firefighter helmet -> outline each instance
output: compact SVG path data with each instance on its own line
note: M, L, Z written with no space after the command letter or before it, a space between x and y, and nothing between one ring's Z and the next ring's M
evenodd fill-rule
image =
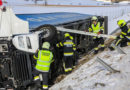
M66 33L64 34L65 38L70 36L70 34L68 33Z
M50 47L50 43L48 42L44 42L42 46L42 48L44 48L49 49Z
M126 24L125 20L118 20L117 23L119 27L122 27L126 25Z
M93 21L97 21L99 19L95 16L94 16L90 19Z

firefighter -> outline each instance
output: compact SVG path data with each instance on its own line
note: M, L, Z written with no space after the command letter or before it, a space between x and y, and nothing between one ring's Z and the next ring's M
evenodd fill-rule
M63 47L63 51L64 59L63 57L64 60L63 65L65 73L68 74L72 71L73 65L73 60L74 62L73 58L74 52L76 49L76 47L73 41L73 37L72 36L71 37L69 33L65 33L64 36L64 37L63 41L60 42L55 46L59 47Z
M48 42L44 42L42 46L42 50L39 50L37 54L33 56L35 60L36 58L37 62L35 68L40 74L34 77L34 81L38 83L40 82L40 77L38 76L42 75L42 81L43 79L42 84L42 89L44 90L48 90L48 77L51 63L53 62L53 53L49 50L50 46L50 43Z
M94 15L91 19L92 23L90 27L89 28L89 32L91 32L95 33L99 35L99 34L103 34L104 32L104 28L100 22L98 22L98 18L95 16ZM97 54L99 50L99 47L101 47L100 50L103 51L104 49L104 39L102 37L98 37L97 35L97 37L95 36L93 37L94 45L94 54Z
M127 23L124 21L126 20L118 20L117 23L121 30L121 33L116 39L115 45L117 46L120 45L120 47L124 47L128 45L130 45L130 27L128 30ZM111 51L112 50L116 49L114 47L110 47Z

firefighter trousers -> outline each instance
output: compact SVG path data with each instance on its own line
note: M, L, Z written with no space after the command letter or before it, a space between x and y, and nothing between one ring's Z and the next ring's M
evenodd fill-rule
M71 72L72 71L73 63L73 56L64 56L64 68L65 72Z
M40 87L38 86L42 86L42 90L48 90L48 84L49 72L41 72L36 70L35 73L34 80L37 86ZM40 79L42 78L42 83ZM42 75L42 77L39 76ZM43 85L41 85L41 84L42 84Z
M94 50L99 50L98 46L100 45L101 48L104 48L104 39L102 37L98 38L99 37L93 39L94 43Z
M127 46L127 42L130 42L130 40L126 38L119 38L121 39L117 39L115 43L117 47L119 45L121 46L119 47L123 47Z

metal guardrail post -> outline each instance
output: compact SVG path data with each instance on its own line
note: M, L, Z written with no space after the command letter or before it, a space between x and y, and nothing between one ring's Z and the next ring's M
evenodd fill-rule
M97 57L96 61L97 61L101 64L109 71L112 73L121 72L119 71L114 69L101 59L98 57Z
M112 44L113 48L114 46L116 50L121 54L126 54L120 47L115 45L116 44Z
M104 19L104 31L105 29L104 34L108 34L108 16L105 16Z

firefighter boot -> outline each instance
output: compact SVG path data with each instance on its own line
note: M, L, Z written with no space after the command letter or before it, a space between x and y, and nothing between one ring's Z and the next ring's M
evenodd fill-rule
M109 47L108 47L111 51L115 50L115 48L111 46Z
M130 46L130 42L127 42L127 45Z
M97 54L98 52L98 50L96 50L95 49L94 54Z
M103 50L106 48L102 47L100 49L101 51L105 51Z
M42 88L42 90L48 90L48 85L43 85Z

